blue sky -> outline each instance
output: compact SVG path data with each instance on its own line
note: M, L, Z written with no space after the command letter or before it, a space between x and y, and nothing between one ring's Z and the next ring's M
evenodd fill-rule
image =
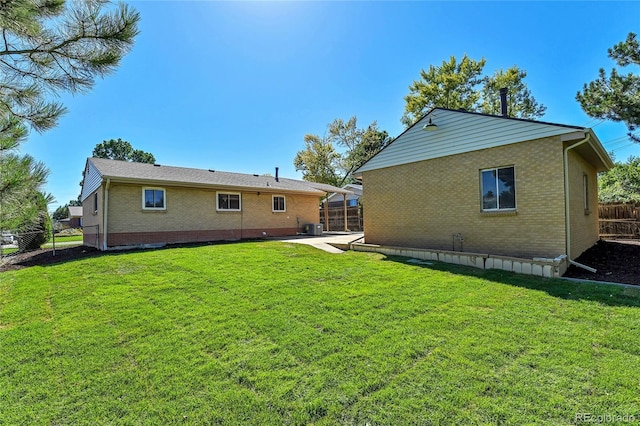
M543 121L593 127L606 149L614 149L617 160L640 154L640 145L632 145L623 137L627 132L624 124L598 123L584 114L574 97L583 84L596 78L599 68L611 69L615 64L607 56L607 48L640 30L640 2L146 2L130 2L142 15L137 43L115 73L98 82L90 93L59 96L69 110L56 128L43 134L32 133L21 151L45 162L51 171L46 190L57 198L50 210L79 196L81 172L96 143L121 137L137 148L153 153L160 164L248 173L273 173L277 165L283 177L302 178L292 165L296 152L304 147L303 136L308 133L323 134L331 120L356 115L361 128L376 119L380 128L397 137L403 129L400 120L409 86L422 69L454 56L486 59L485 73L516 65L528 72L527 85L537 100L548 107Z

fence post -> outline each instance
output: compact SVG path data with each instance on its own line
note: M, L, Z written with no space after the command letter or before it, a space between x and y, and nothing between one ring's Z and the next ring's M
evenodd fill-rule
M324 205L324 209L325 223L326 231L329 231L329 217L328 198L325 198Z

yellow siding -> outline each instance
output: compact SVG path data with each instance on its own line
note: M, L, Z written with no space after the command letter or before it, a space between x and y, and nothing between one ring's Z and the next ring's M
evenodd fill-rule
M314 196L280 194L286 197L286 212L272 213L272 194L263 192L259 193L242 193L242 212L216 212L216 190L179 187L164 187L166 196L166 210L160 211L142 210L142 185L116 184L112 183L109 192L108 233L192 231L242 229L298 228L307 223L315 223L319 222L318 197Z
M555 257L565 253L564 192L562 145L559 136L541 139L369 171L363 173L363 200L365 236L366 243L452 250L452 235L462 233L464 251L514 256ZM509 214L481 212L480 169L515 165L517 212Z
M570 214L571 238L571 257L574 259L579 256L582 252L592 246L599 239L598 232L598 206L597 183L597 174L593 166L588 163L579 155L575 151L571 150L568 157L569 173ZM584 207L584 179L585 175L587 179L588 195L588 211Z

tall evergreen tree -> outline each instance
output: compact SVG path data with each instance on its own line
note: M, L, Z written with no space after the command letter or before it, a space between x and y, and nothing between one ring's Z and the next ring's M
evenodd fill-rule
M583 86L583 90L577 93L576 98L586 113L591 117L610 120L625 123L628 129L630 139L640 143L640 135L633 133L640 125L640 75L631 73L624 75L619 73L614 67L608 75L602 67L597 79ZM631 65L640 66L640 46L636 33L629 33L626 40L617 44L608 50L608 55L621 67L626 67Z
M131 48L138 31L139 14L125 3L112 7L104 0L80 0L68 2L61 0L16 0L0 2L0 115L0 227L27 229L35 223L41 223L46 212L46 205L51 199L40 191L49 173L44 164L27 155L19 155L19 145L27 138L28 126L40 132L53 128L66 108L60 103L50 98L63 92L77 93L92 89L96 77L102 77L115 70L121 59Z
M54 127L65 108L61 103L50 100L48 95L63 92L83 92L92 88L96 77L103 77L116 69L121 59L131 48L138 31L139 14L126 4L120 3L115 10L104 10L105 0L85 0L66 2L62 0L21 0L0 2L0 27L2 34L0 41L0 115L6 118L15 116L40 132Z

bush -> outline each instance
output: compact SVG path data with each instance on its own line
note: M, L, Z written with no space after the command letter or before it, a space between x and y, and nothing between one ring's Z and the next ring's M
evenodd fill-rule
M48 215L46 211L42 211L38 213L36 222L30 225L25 226L18 230L18 246L20 251L33 250L39 249L42 244L48 242L51 234L51 223Z

